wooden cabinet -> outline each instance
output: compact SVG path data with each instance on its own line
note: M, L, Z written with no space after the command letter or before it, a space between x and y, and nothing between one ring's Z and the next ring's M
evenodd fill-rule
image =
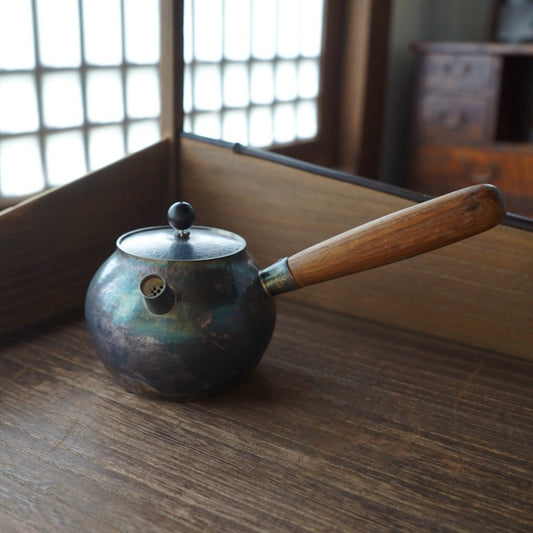
M430 194L439 194L474 183L489 182L499 186L505 194L508 210L522 215L533 216L533 45L482 44L466 43L422 43L414 46L417 57L417 65L413 111L413 127L408 182L408 187Z

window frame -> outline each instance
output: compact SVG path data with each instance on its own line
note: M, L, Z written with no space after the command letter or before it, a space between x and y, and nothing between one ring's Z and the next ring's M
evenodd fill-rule
M379 179L382 131L384 116L385 91L391 0L324 0L323 44L319 101L318 135L311 141L297 141L284 145L271 146L267 150L298 159L375 179ZM183 2L179 0L161 0L161 72L162 104L161 127L163 136L177 137L183 128L183 94L182 77L184 68L183 49Z
M126 49L126 14L124 0L119 1L121 33L120 43L122 56L121 61L113 64L97 64L89 63L86 58L84 16L82 1L77 0L76 5L79 27L80 61L79 65L50 66L43 63L39 52L42 39L39 32L37 1L31 0L31 21L35 62L33 68L12 68L0 69L0 76L23 75L32 76L35 85L38 125L37 130L8 133L0 133L0 140L19 138L26 136L34 136L39 146L39 157L43 172L43 186L40 190L26 194L10 195L0 195L0 210L9 207L55 187L50 178L48 171L46 148L47 137L65 132L78 131L82 137L85 171L83 175L93 172L98 168L91 168L90 159L90 130L110 126L120 127L124 150L124 157L132 153L128 148L128 128L133 125L145 122L160 122L161 110L159 115L135 117L128 114L127 78L130 73L144 69L159 70L159 77L161 72L157 61L132 61L127 58ZM45 119L44 84L45 77L51 74L73 72L79 77L82 119L79 124L63 126L48 126ZM104 72L116 70L121 81L122 104L123 118L102 121L91 119L89 111L88 78L93 72ZM165 0L159 0L159 10L164 4L171 3ZM159 27L162 28L162 18L160 14ZM161 128L159 128L159 136L157 140L161 140Z
M379 179L383 114L391 0L324 0L323 47L321 62L318 133L315 139L271 147L270 151L321 165L372 178ZM161 50L159 67L161 94L161 112L159 120L162 139L176 139L183 129L183 73L184 69L183 48L183 14L184 8L182 0L160 0L160 28ZM179 143L173 142L171 146L171 179L175 184L179 157ZM35 195L12 198L0 198L0 210Z
M270 148L274 152L379 180L385 95L388 43L391 8L391 0L324 0L323 51L321 61L321 91L319 97L319 124L317 137L311 141L296 142Z

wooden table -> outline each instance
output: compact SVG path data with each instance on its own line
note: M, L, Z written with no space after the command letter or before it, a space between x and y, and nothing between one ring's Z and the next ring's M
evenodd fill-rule
M157 402L126 393L113 382L92 350L80 313L64 315L3 338L0 345L0 531L235 531L531 531L533 527L533 363L379 326L374 323L311 308L282 297L280 301L277 329L269 350L249 381L214 400L188 404Z

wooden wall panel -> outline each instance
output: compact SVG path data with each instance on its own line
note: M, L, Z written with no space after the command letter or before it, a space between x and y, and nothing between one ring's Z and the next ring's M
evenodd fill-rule
M408 260L294 292L280 298L289 298L314 306L376 321L398 328L422 333L510 355L533 358L533 232L499 225L488 232L442 249ZM192 203L197 209L197 223L221 227L240 233L248 241L248 248L263 266L330 236L409 205L412 201L361 186L323 177L307 171L235 153L229 148L183 138L182 143L182 176L178 196Z
M52 315L83 303L88 283L101 262L114 250L116 238L124 232L140 226L164 223L168 196L168 165L169 142L163 141L151 147L65 186L44 193L0 213L0 334Z

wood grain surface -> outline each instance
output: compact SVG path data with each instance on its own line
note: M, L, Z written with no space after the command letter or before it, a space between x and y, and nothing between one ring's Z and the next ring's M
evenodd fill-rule
M482 234L414 258L299 290L282 297L325 309L379 322L396 328L414 331L514 356L533 359L533 232L500 225ZM197 223L225 228L240 234L247 240L249 250L263 267L342 232L412 205L413 201L357 184L319 176L320 169L303 169L234 152L227 147L209 144L194 139L182 138L182 175L176 199L189 201L196 207Z
M90 347L81 317L68 315L24 330L0 340L0 531L30 532L223 531L484 531L526 532L533 529L533 362L505 357L383 327L360 320L282 300L274 339L260 365L245 384L215 399L199 403L179 404L151 401L122 391L112 380Z
M0 213L0 334L80 305L84 301L85 293L91 278L102 262L114 251L116 239L124 232L143 226L164 223L169 194L169 141L162 141L152 146L67 185L45 192Z
M505 213L503 197L493 185L479 185L465 188L395 212L342 233L290 256L288 260L288 265L295 280L302 287L371 269L428 252L464 239L488 230L500 223Z

